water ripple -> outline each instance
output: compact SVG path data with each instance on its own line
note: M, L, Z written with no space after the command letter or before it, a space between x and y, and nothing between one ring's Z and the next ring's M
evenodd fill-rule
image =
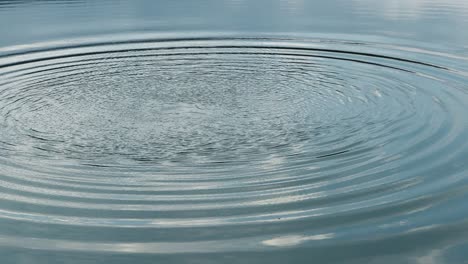
M461 209L467 188L468 123L464 114L468 100L466 58L426 50L372 43L358 43L323 39L227 38L167 38L73 43L69 42L4 48L0 60L0 227L0 244L4 246L52 251L75 251L165 254L254 251L266 251L280 247L307 248L342 247L352 240L362 243L415 236L421 232L439 232L442 224L449 230L460 230L467 226L465 215L451 214L428 218L430 212Z

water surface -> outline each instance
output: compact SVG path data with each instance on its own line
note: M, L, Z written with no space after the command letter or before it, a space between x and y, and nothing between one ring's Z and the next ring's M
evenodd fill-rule
M466 116L468 87L468 3L452 0L256 1L0 1L0 252L3 263L375 263L468 263L468 209L465 203L468 193L468 120Z

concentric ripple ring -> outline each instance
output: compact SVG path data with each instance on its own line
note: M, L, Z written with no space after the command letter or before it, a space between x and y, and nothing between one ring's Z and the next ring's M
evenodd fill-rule
M387 239L410 239L422 232L457 232L466 237L468 222L461 214L440 214L440 218L426 216L442 210L462 210L468 187L468 120L465 115L468 101L468 59L425 50L371 43L359 43L324 39L236 38L180 38L96 42L19 48L0 53L0 227L0 245L44 251L85 251L99 253L158 254L228 252L262 252L283 247L316 250L341 246L352 240L359 243L378 243Z

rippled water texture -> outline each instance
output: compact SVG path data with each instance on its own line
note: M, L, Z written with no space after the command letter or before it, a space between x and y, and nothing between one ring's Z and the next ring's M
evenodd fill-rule
M451 46L443 42L425 43L422 37L391 39L387 33L372 37L349 32L336 33L339 24L330 27L331 34L313 32L267 33L195 33L195 29L182 33L155 32L115 34L106 23L98 35L92 30L80 37L64 34L46 41L30 32L21 37L1 29L9 38L0 44L0 254L6 263L313 263L467 263L468 213L466 203L468 187L468 61L463 34ZM44 9L79 10L89 8L80 2L48 3L0 1L0 15ZM467 5L456 2L416 1L412 9L436 7L453 12L453 6L462 12ZM418 16L387 8L382 20L416 20ZM363 6L375 10L385 8L355 0L353 15L360 19L369 13ZM283 19L294 14L293 2L283 2L279 9L267 9ZM69 24L84 30L86 24L72 15ZM104 1L90 10L104 7L122 12L121 8ZM430 11L414 12L423 17ZM434 35L448 33L434 29ZM25 21L14 24L20 29Z

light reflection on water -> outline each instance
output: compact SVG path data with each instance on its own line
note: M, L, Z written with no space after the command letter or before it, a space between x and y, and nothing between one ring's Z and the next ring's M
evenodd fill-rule
M465 113L468 102L468 32L464 28L468 21L468 4L461 0L309 1L301 0L251 1L245 0L141 1L0 1L0 253L3 263L240 263L308 263L312 260L324 263L465 263L468 225L465 201L468 184L468 124Z

